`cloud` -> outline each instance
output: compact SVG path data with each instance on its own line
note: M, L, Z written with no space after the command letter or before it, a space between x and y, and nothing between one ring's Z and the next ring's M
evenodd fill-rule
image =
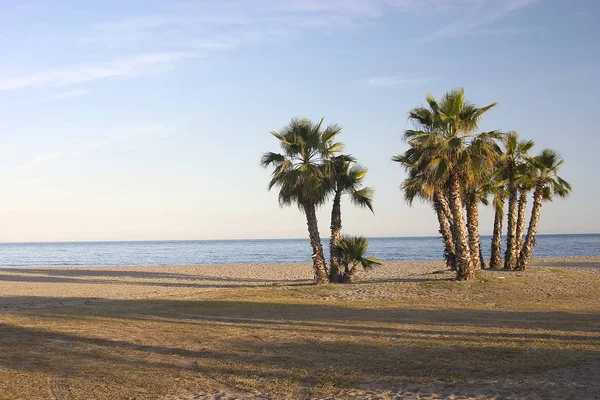
M220 50L237 48L243 45L287 38L312 30L334 30L359 28L370 21L375 21L393 13L415 14L425 12L454 22L439 29L427 38L436 40L464 35L498 33L505 29L509 33L517 33L520 29L505 27L490 29L485 28L524 7L542 0L326 0L287 0L283 1L269 0L230 0L225 2L178 3L144 15L138 15L119 20L96 23L81 39L86 45L90 43L108 48L134 48L147 50L190 51L206 54Z
M171 67L175 61L193 56L188 53L174 52L176 53L157 53L143 54L107 63L78 65L25 75L10 77L0 77L0 91L8 91L31 87L40 87L53 86L57 87L92 82L100 80L134 77L167 69Z
M77 97L85 94L89 92L89 90L85 89L78 89L76 90L72 90L60 92L53 95L44 99L46 101L56 101L74 97Z
M35 168L66 157L73 157L92 152L118 142L129 139L134 140L160 139L166 137L171 131L168 126L161 124L148 124L143 126L120 129L122 133L113 135L113 136L71 146L63 144L60 149L47 151L22 164L6 169L1 172L8 173L16 173L24 171L28 171Z
M428 38L430 40L457 37L478 34L503 33L513 34L522 31L528 31L528 29L511 28L505 27L493 29L486 29L484 28L503 19L512 13L525 7L541 1L542 0L472 0L467 3L469 7L463 8L463 17L458 19L454 22L441 28Z
M366 79L365 82L368 86L378 87L393 86L420 86L429 83L437 81L437 78L408 78L397 76L383 76L381 77L374 77Z
M136 15L118 20L100 22L93 25L90 30L79 39L83 43L114 49L133 47L140 49L168 49L177 51L198 50L206 53L216 50L236 48L245 44L287 38L307 30L334 30L358 28L367 21L383 18L388 10L409 11L423 8L422 0L251 0L231 0L222 2L210 1L183 3L174 3L158 10L150 10L144 15Z
M36 157L30 161L15 168L16 169L25 169L38 166L39 165L64 156L67 152L64 150L58 150L54 151L40 155Z
M97 21L81 28L81 33L72 40L60 44L66 49L85 47L87 52L106 57L99 62L69 65L16 76L0 76L0 92L36 87L59 87L112 79L126 79L160 72L173 68L186 59L207 56L213 53L297 37L307 32L357 29L390 15L403 13L409 16L424 12L454 22L441 28L424 40L441 40L464 35L483 34L512 34L521 32L520 28L493 25L498 21L526 6L542 0L284 0L228 0L230 1L172 2L154 7L148 4L144 12L113 20ZM48 100L58 100L72 96L61 97L57 95Z
M213 2L169 3L158 8L147 7L144 13L114 20L98 21L81 28L82 32L71 41L60 43L65 49L85 47L86 51L97 55L104 54L105 59L94 63L68 65L15 76L0 76L0 91L12 91L26 88L59 87L112 79L125 79L162 71L172 68L185 59L205 56L214 52L235 49L247 45L286 39L297 33L308 30L345 29L358 26L366 19L381 18L384 8L392 4L391 0L329 0L325 2L313 0L288 0L284 1L264 0L232 0L225 2ZM69 94L52 96L46 100L53 101L75 96L74 92ZM142 53L123 58L122 54L131 54Z

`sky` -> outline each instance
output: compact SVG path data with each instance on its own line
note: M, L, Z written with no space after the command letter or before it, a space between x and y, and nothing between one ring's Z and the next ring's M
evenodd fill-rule
M560 174L574 186L571 197L543 204L539 233L600 233L598 160L600 137L595 121L600 97L600 2L593 0L278 0L172 1L0 1L0 241L57 241L294 238L307 236L305 217L296 207L280 208L276 191L267 192L270 171L259 168L261 153L278 150L277 141L268 132L280 129L296 116L340 124L346 150L370 170L365 182L375 190L374 213L342 203L344 232L372 236L437 236L436 217L428 204L407 205L399 188L405 172L390 157L407 149L401 134L412 125L406 120L409 109L423 104L427 92L437 97L454 88L464 87L467 98L478 105L499 102L482 120L481 129L517 130L521 136L535 140L537 152L547 147L558 150L566 161ZM481 234L490 234L494 215L489 208L481 207ZM330 204L318 210L321 236L328 237Z

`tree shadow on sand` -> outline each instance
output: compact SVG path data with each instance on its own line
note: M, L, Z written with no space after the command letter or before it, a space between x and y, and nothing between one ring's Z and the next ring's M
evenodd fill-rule
M102 387L113 385L130 394L146 390L164 390L165 380L184 378L199 385L207 378L246 391L249 379L268 388L269 381L290 382L291 388L330 385L341 388L367 384L398 385L413 381L452 381L464 378L483 380L512 373L533 373L557 367L600 361L600 318L597 314L558 312L522 312L489 310L365 309L331 305L275 303L269 302L180 300L126 301L43 298L46 303L64 302L78 305L72 307L29 309L17 309L2 313L4 322L0 323L0 369L25 373L38 372L68 377L70 384L86 387L94 382L102 382ZM128 376L126 383L119 380L119 376ZM32 299L20 298L25 304Z
M223 281L227 282L231 281L248 282L279 282L284 280L240 277L229 277L195 274L156 272L148 270L142 271L131 270L126 267L119 267L119 270L80 268L72 268L68 269L60 268L0 268L0 279L2 279L2 273L17 275L38 275L61 278L85 278L89 277L112 278L156 279L181 280L202 280Z
M77 275L45 274L46 275L4 274L0 273L0 281L13 282L56 283L71 283L89 285L118 285L131 286L187 288L236 288L264 286L264 285L283 284L294 286L303 285L307 285L312 282L306 279L286 280L266 280L247 278L238 278L236 277L224 278L209 276L193 275L193 278L185 278L179 277L175 279L185 279L193 282L170 282L151 280L126 280L110 279L110 276L117 278L129 276L127 274L119 275L93 274L90 276L106 277L105 279L95 278L86 278L89 274L83 272L79 278ZM143 276L146 274L141 274L140 278L153 279L174 279L170 278L148 276Z

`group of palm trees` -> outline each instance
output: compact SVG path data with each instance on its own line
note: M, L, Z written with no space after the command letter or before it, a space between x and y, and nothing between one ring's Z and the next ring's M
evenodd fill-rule
M402 164L408 173L401 186L410 205L416 198L431 203L438 219L439 229L445 244L444 257L449 267L456 272L458 280L473 279L485 265L480 243L478 205L491 203L495 209L490 268L501 268L501 237L505 202L508 198L507 236L503 267L512 270L524 270L531 259L542 203L556 195L565 198L571 191L570 184L557 175L563 161L555 151L546 149L536 156L529 156L534 141L520 139L517 133L497 131L479 132L478 125L481 117L497 104L478 107L466 101L463 88L447 92L438 102L431 96L426 97L427 107L416 107L409 112L409 119L416 128L404 131L404 138L410 147L404 153L394 156L392 160ZM280 206L295 204L306 214L316 283L351 282L358 266L368 268L380 264L379 260L364 256L368 246L366 238L342 236L341 197L346 193L354 204L373 210L372 200L373 190L362 185L367 170L350 155L342 154L344 144L336 140L341 128L335 124L323 127L323 119L316 123L304 118L295 118L279 132L271 132L279 141L282 153L269 152L262 155L262 167L274 167L268 190L278 186ZM330 253L329 268L325 259L317 222L316 209L332 198ZM523 242L527 197L533 191L533 202L528 230Z
M365 255L369 243L364 237L356 236L352 237L342 236L341 195L348 194L353 204L373 210L372 199L373 189L362 186L367 170L351 156L343 153L344 144L335 140L342 128L335 124L323 127L323 118L317 124L306 118L293 118L290 123L278 132L270 132L278 139L282 153L270 152L263 154L261 161L263 167L274 167L268 190L278 186L280 206L295 204L306 214L310 242L313 252L313 265L315 280L318 284L330 282L334 283L351 282L359 265L367 269L379 264L379 260ZM333 200L331 216L330 263L329 269L324 254L317 222L316 209L332 198Z
M409 119L416 127L405 131L404 138L410 148L392 159L404 166L408 175L401 185L406 199L410 204L417 198L431 203L436 213L445 247L444 254L448 266L455 271L459 280L468 280L477 276L477 271L485 267L485 261L481 251L479 229L478 205L492 203L495 213L490 262L490 268L501 268L501 238L505 201L508 197L508 215L506 248L503 268L511 270L524 270L531 259L543 200L552 200L554 194L565 198L571 191L571 185L558 175L558 170L563 162L557 152L545 148L537 157L528 154L534 145L533 141L520 139L516 132L503 132L499 131L479 132L478 124L482 116L497 104L493 103L483 107L477 107L466 100L463 88L447 92L439 102L431 96L426 97L427 107L416 107L409 112ZM530 220L526 236L523 242L527 197L533 190L533 202ZM466 208L466 221L462 210Z

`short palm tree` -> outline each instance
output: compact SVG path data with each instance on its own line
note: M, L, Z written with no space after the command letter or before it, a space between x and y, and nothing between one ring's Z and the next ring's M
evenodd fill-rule
M395 156L391 159L402 164L408 173L408 177L402 182L401 187L404 193L404 198L411 207L415 199L420 199L425 202L431 202L437 217L439 226L439 231L445 244L444 254L444 258L448 267L452 270L456 271L455 249L452 233L451 226L453 222L452 216L445 193L444 188L439 186L433 187L430 181L425 173L419 169L419 163L410 159L411 153L411 148L407 152Z
M371 257L366 257L366 252L369 246L368 240L364 237L360 236L342 236L337 246L339 250L341 263L344 267L344 282L352 282L359 266L366 270L382 264L381 260Z
M517 204L517 216L515 232L515 254L520 255L523 243L523 236L525 228L525 222L527 202L527 196L534 188L534 182L536 169L529 160L525 160L525 162L519 166L519 176L517 180L518 197Z
M336 136L341 130L340 126L334 124L323 128L323 119L316 123L306 118L293 118L290 123L278 132L270 133L279 140L282 153L269 152L262 155L261 164L264 168L274 167L268 187L270 191L274 187L279 187L279 202L281 206L296 204L306 215L310 241L313 252L313 265L315 277L315 282L319 284L328 282L328 272L320 237L316 213L317 207L323 204L326 199L330 184L330 175L327 165L327 161L343 149L343 144L335 141Z
M496 165L501 151L495 141L501 137L501 133L494 131L479 134L475 136L467 149L467 153L468 157L465 162L468 166L465 176L463 179L466 189L464 195L467 214L467 228L469 236L469 245L475 270L485 268L485 262L482 254L480 242L478 205L480 202L486 205L488 204L488 197L493 187L493 183L491 173Z
M508 194L506 190L506 181L498 179L497 174L494 174L490 187L490 194L493 196L492 205L494 209L494 221L492 238L491 242L490 269L499 269L501 266L501 253L502 229L504 214L504 208L505 200Z
M341 212L341 198L343 194L348 194L352 203L360 207L365 207L373 212L372 198L373 196L373 189L369 187L363 187L363 182L368 170L362 166L356 163L355 159L348 155L340 155L330 159L330 165L332 172L332 191L334 195L332 208L330 230L331 228L330 249L330 265L329 278L330 282L341 282L343 278L343 269L340 260L340 254L338 246L341 236L342 225Z
M503 139L504 152L502 156L502 166L499 171L501 179L507 180L508 204L508 211L507 232L506 247L504 261L504 269L515 269L518 256L516 252L516 236L518 196L518 181L520 174L520 167L525 161L528 151L535 146L533 140L520 140L517 132L508 132Z
M554 195L564 198L569 195L572 189L570 184L558 175L558 170L564 161L556 151L548 149L544 149L538 156L531 158L529 162L535 170L535 175L533 179L534 190L532 211L525 241L518 259L517 270L525 270L532 256L543 200L552 201Z
M428 108L422 107L415 108L409 112L409 119L416 125L417 129L405 131L404 137L411 147L410 151L416 152L411 157L420 161L416 164L427 178L432 181L432 187L440 186L447 188L447 195L453 221L452 228L452 235L455 247L457 274L457 279L462 280L475 278L475 269L471 255L468 232L464 220L462 190L464 183L464 177L468 174L470 163L469 158L473 156L467 150L475 135L479 121L484 114L496 104L494 103L484 107L476 107L465 99L463 88L446 93L438 103L432 96L427 96Z

